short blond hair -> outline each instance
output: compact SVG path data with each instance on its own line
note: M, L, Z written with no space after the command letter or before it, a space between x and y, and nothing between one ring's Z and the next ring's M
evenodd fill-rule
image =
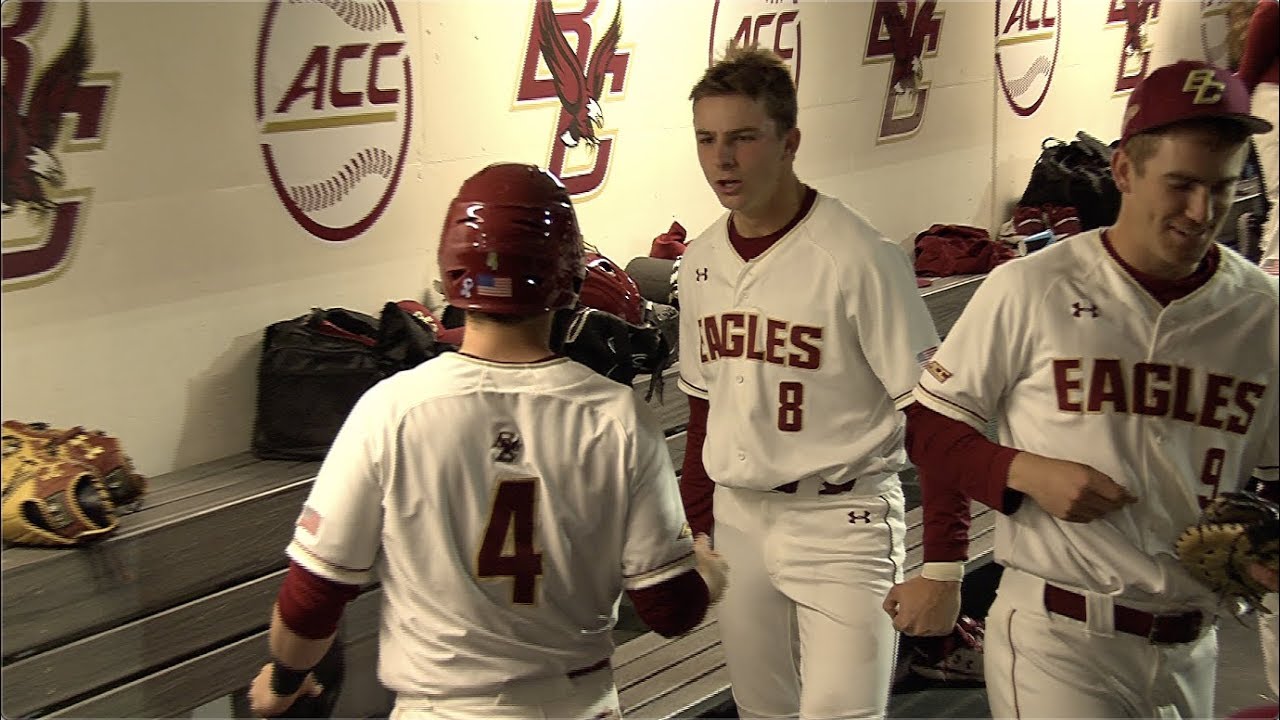
M763 100L767 115L776 123L779 135L797 126L798 108L795 86L788 67L778 55L769 50L755 46L740 46L731 44L722 59L710 66L692 89L689 99L695 103L702 98L715 96L742 95L754 100Z
M1187 128L1207 130L1214 139L1215 147L1225 147L1245 143L1251 137L1248 128L1239 122L1228 118L1205 118L1179 122L1149 131L1137 134L1125 141L1123 147L1138 174L1143 175L1147 161L1156 154L1161 139L1170 131Z

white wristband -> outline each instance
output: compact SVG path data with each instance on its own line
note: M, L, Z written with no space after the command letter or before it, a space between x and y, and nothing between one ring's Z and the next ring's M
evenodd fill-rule
M921 577L931 580L942 581L959 582L963 580L965 564L963 561L954 561L950 562L927 562L922 565Z

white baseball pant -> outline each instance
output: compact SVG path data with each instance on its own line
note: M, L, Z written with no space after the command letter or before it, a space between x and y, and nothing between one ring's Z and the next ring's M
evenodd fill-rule
M488 696L433 698L422 696L399 695L390 718L396 720L611 720L621 717L619 700L611 668L607 667L575 678L561 677L508 683L500 694Z
M884 717L899 638L881 604L890 587L902 578L905 530L902 489L895 474L873 479L876 494L818 494L821 482L802 481L794 494L715 487L715 546L730 566L727 590L717 612L735 702L741 718L801 717L812 720Z
M1261 644L1267 683L1273 696L1280 693L1280 663L1277 656L1277 616L1280 612L1280 605L1277 601L1277 593L1269 593L1263 597L1263 605L1270 612L1266 613L1258 612L1258 619Z
M1145 638L1103 628L1112 611L1109 596L1091 596L1090 617L1101 618L1095 622L1079 621L1045 610L1043 578L1006 568L986 622L984 668L989 703L993 718L1210 718L1213 712L1218 645L1216 627L1209 623L1196 641L1158 646Z

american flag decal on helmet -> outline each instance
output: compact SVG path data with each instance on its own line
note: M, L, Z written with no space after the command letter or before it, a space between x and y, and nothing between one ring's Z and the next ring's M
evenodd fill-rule
M496 297L512 297L513 286L511 277L499 277L487 274L481 274L477 277L476 288L476 293L481 296Z

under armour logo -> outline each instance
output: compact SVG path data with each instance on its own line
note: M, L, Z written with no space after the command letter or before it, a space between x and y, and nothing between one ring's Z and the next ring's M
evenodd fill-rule
M516 461L522 449L522 441L516 432L506 431L499 431L491 447L494 461L508 463Z
M1200 105L1215 104L1221 100L1227 85L1216 79L1215 74L1212 69L1202 68L1191 71L1188 75L1183 87L1183 92L1194 92L1193 104Z
M696 281L700 282L708 280L709 274L708 268L699 268L695 270L695 275Z
M868 510L862 512L860 516L857 511L850 511L848 515L850 524L865 523L871 523L871 512Z
M1083 313L1089 313L1094 318L1099 317L1099 312L1097 306L1086 306L1078 302L1072 304L1073 311L1072 315L1077 318L1081 317Z

